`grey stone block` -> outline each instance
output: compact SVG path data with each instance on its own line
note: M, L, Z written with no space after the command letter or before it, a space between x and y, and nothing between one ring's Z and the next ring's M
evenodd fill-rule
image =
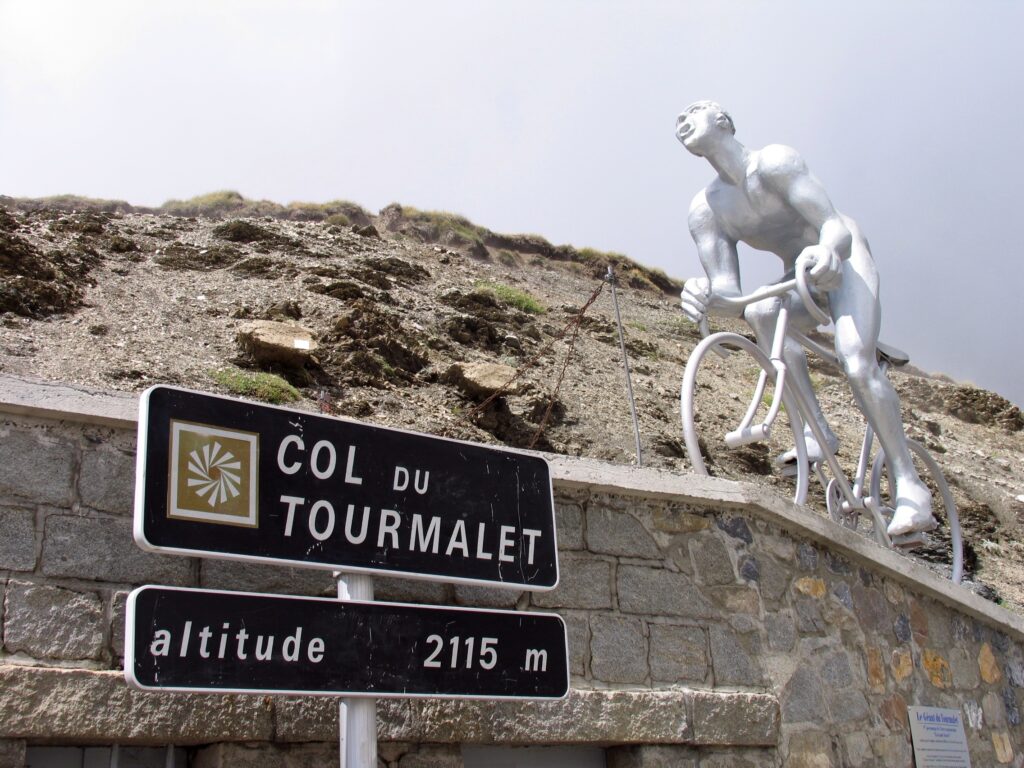
M840 652L828 655L821 664L821 676L826 685L831 688L844 688L853 685L853 677L848 658L845 653Z
M565 555L560 558L560 583L554 590L532 593L531 600L534 606L546 608L607 609L612 607L611 581L611 562L585 556Z
M771 613L765 618L765 623L769 648L774 651L788 652L792 649L797 637L796 626L792 615L786 612Z
M193 768L315 768L319 766L338 765L338 745L334 743L278 744L259 742L248 743L222 743L199 749L195 754L192 763Z
M203 588L283 594L320 596L335 596L337 592L336 581L331 571L317 569L282 567L269 564L244 562L209 558L199 560L199 582Z
M0 497L11 496L41 504L47 504L60 507L69 507L73 499L73 476L75 465L75 448L69 442L54 440L40 433L16 429L12 429L0 439Z
M838 768L839 764L835 759L832 742L828 734L820 730L810 730L795 733L790 737L788 758L785 764L789 768Z
M35 513L30 510L18 509L0 509L0 570L31 571L36 565Z
M804 722L819 723L825 708L825 704L822 694L822 681L815 672L806 665L799 665L796 670L784 688L780 698L783 720L789 725Z
M679 681L689 681L702 682L706 679L708 670L707 640L703 629L699 627L657 624L649 624L650 644L650 663L652 680L671 683Z
M699 764L701 768L778 768L779 762L776 749L725 749L702 753Z
M870 711L868 703L863 693L859 690L854 688L838 689L826 685L825 691L829 710L833 722L842 723L856 722L868 718Z
M132 515L135 472L135 456L119 450L102 447L96 447L83 452L78 483L79 497L83 505L97 510L126 515Z
M0 739L0 768L25 768L26 760L26 744L24 740L12 739Z
M450 593L448 585L442 583L420 580L383 577L374 579L374 591L375 599L385 601L421 604L437 604L448 603Z
M763 674L760 664L760 642L755 634L738 635L731 627L714 624L709 627L710 649L715 685L744 685L751 686L763 684Z
M981 683L978 662L964 650L959 648L954 648L950 653L948 658L952 675L954 688L967 691L975 690Z
M606 762L607 768L697 768L698 764L697 753L689 747L679 746L634 746L632 747L613 747L608 749L606 753Z
M91 518L72 516L52 515L46 519L42 559L42 571L48 576L60 576L119 583L177 585L189 585L192 581L192 565L190 559L178 556L157 555L145 552L136 545L132 537L132 522L130 518Z
M791 571L785 566L770 558L765 557L759 560L760 579L758 583L762 597L773 602L780 600L789 589L791 578Z
M688 575L662 569L623 565L618 568L617 589L620 610L626 613L632 613L687 618L711 618L719 613L702 594L699 588Z
M505 608L510 609L516 606L521 595L523 594L521 590L465 585L455 585L455 602L459 605L473 607Z
M62 588L11 580L7 584L6 617L4 628L4 646L9 653L23 652L35 658L70 659L97 659L101 656L103 636L103 606L96 593L84 593Z
M735 693L727 694L712 692L694 692L692 703L694 742L699 744L726 745L731 747L750 746L774 746L778 745L780 722L778 701L772 695Z
M697 577L706 585L717 585L734 584L736 580L735 570L732 562L730 550L718 536L709 533L694 536L691 540L689 546Z
M569 650L570 674L582 676L586 674L586 665L590 659L590 641L591 635L588 615L584 613L563 612L562 616L566 623Z
M556 499L555 507L556 535L559 550L581 550L585 548L583 532L583 511L580 505L572 502L561 502Z
M739 540L747 544L753 544L753 537L746 520L741 517L724 517L720 516L715 519L717 527L731 537Z
M643 625L639 619L598 614L591 618L591 672L594 677L605 682L618 683L640 683L647 677L647 642L643 634Z
M458 745L421 745L417 751L404 754L398 761L399 768L463 768L464 763L461 755L461 751Z
M110 598L111 631L110 640L114 659L124 656L125 634L126 602L129 593L125 591L115 591Z
M628 512L591 507L587 510L587 544L590 551L611 555L642 558L657 559L662 557L662 551L642 522Z

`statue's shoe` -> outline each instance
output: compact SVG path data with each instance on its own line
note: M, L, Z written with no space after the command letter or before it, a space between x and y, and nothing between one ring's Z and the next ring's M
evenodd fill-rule
M931 512L931 494L924 485L917 483L912 484L905 482L898 485L897 494L897 508L887 530L888 536L893 537L900 536L915 532L922 532L935 529L939 524Z
M813 464L824 460L826 455L811 431L805 431L804 436L809 463ZM782 468L785 474L786 468L795 468L797 457L796 449L792 448L776 457L774 461L775 465ZM830 450L829 455L833 455L838 452L839 442L837 437L831 433L827 435Z

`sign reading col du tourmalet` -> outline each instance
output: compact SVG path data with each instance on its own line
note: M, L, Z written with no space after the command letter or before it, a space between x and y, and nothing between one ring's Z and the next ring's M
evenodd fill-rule
M398 575L448 581L512 586L534 590L553 589L558 579L552 487L548 465L540 457L158 385L143 394L140 404L134 535L140 547L156 551Z

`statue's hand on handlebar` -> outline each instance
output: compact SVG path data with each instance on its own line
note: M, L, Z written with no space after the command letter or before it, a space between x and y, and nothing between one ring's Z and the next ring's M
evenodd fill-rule
M685 281L681 297L681 306L686 317L693 322L698 324L707 319L709 301L711 296L710 291L710 283L708 278L691 278Z
M833 250L822 245L813 245L805 248L798 257L796 265L798 271L803 269L805 264L810 264L809 278L812 285L824 291L830 291L839 287L842 277L842 262L839 256Z

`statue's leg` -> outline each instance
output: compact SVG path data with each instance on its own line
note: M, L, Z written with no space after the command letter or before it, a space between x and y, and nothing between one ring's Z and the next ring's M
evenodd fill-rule
M863 240L856 236L850 257L844 264L842 285L830 294L831 311L835 326L836 353L843 366L856 402L877 435L887 457L896 485L897 509L887 531L892 536L935 527L936 523L931 511L931 494L916 472L907 444L901 417L899 397L878 364L875 350L880 325L879 282L873 260Z
M805 400L811 407L812 416L828 440L828 445L824 447L832 455L838 450L838 439L829 426L814 392L810 379L806 354L802 346L791 339L787 339L782 353L788 372L787 385L799 389ZM779 299L767 299L747 306L743 317L754 330L758 344L766 353L770 354L780 303ZM813 463L825 458L825 451L806 425L804 431L809 461ZM795 308L797 302L793 302L790 318L791 323L813 327L809 314ZM777 458L777 463L784 464L797 461L795 449L783 454ZM804 315L809 323L800 323Z

